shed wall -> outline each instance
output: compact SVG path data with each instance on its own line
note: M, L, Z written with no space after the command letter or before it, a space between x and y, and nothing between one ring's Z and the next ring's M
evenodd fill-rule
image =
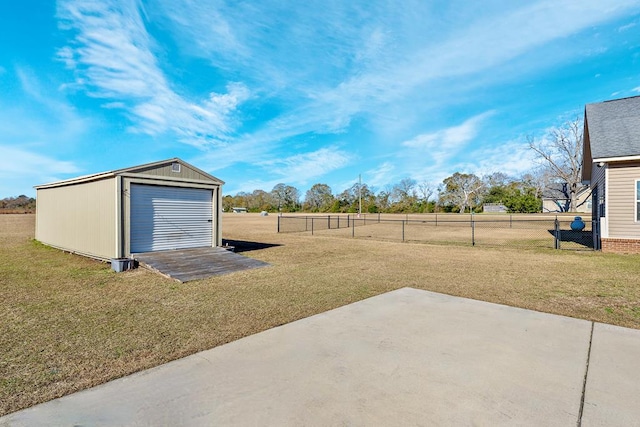
M115 177L103 180L59 187L37 189L36 239L48 245L98 258L105 259L117 257L116 222L117 224L116 183Z
M607 170L608 175L606 192L608 228L608 237L615 238L631 238L636 239L640 238L640 222L636 221L635 215L636 197L635 193L636 187L636 180L640 179L640 162L628 162L626 163L617 163L609 164Z

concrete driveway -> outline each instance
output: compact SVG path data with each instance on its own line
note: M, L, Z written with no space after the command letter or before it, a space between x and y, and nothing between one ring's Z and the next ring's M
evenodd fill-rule
M521 425L544 426L640 425L640 331L412 289L404 288L279 327L81 392L0 418L0 426L65 425L113 426L117 425L192 426L259 425L288 426L368 425Z

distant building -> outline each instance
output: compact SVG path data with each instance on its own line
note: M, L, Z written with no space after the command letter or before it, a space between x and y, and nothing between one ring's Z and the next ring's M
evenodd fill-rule
M241 207L232 207L232 212L235 213L246 213L248 212L247 208Z
M543 212L548 213L558 213L569 212L570 208L570 200L566 183L557 183L550 186L543 191L542 204ZM585 213L591 213L592 208L591 195L591 189L587 186L578 192L576 196L576 212Z
M483 204L483 212L486 213L507 213L508 211L507 207L505 205L498 203L485 203L487 204Z

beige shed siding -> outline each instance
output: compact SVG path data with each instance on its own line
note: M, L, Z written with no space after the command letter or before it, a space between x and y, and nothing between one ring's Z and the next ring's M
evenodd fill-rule
M210 181L212 180L205 175L183 164L180 165L180 172L173 172L171 163L163 166L159 166L143 169L136 170L135 173L140 174L157 176L161 177L178 178L191 180Z
M36 239L46 244L56 247L102 259L117 257L116 250L116 182L114 178L60 187L37 189Z
M640 162L628 162L626 163L610 163L608 166L607 210L609 237L614 238L627 238L636 239L640 238L640 223L635 220L635 199L636 180L640 178Z

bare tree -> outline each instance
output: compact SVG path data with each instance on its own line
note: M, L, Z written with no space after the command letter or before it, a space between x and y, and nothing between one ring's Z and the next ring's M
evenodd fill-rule
M566 195L570 201L569 210L573 212L577 207L576 201L578 193L584 188L581 177L583 156L582 148L583 142L583 123L579 117L551 130L546 138L537 141L532 137L528 137L529 147L534 150L543 166L551 178L561 184L566 184Z
M491 174L484 177L484 180L487 186L487 187L504 186L508 185L509 183L513 181L507 174L500 172L495 172Z
M423 207L422 212L428 212L429 205L429 201L434 193L435 189L431 183L425 182L421 182L423 183L418 184L418 198Z
M416 181L410 178L403 178L400 182L393 185L390 195L392 206L392 211L397 212L411 212L415 207L417 200L416 185Z
M435 190L433 185L427 182L423 182L418 185L418 191L419 197L424 203L428 203Z

